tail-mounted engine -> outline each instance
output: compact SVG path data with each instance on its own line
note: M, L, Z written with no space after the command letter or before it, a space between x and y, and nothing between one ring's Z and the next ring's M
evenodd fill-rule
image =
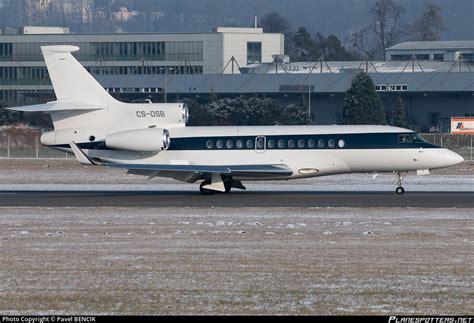
M168 149L170 144L170 136L168 130L157 128L132 130L114 133L106 136L105 143L108 148L141 152L157 152Z

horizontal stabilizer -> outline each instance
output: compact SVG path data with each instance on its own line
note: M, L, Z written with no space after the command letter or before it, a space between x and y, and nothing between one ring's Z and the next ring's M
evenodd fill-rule
M46 112L61 111L84 110L99 110L104 108L104 107L91 104L55 101L44 104L31 105L9 108L6 109L17 111L30 112Z
M217 165L154 165L150 164L146 165L134 164L106 164L107 166L115 168L122 168L132 170L153 171L176 172L188 172L204 174L215 174L239 176L266 177L267 176L285 176L292 175L293 171L286 165L225 165L221 166Z

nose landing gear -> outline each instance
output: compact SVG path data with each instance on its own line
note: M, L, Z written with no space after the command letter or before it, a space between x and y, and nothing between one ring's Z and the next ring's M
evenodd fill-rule
M396 172L396 174L393 183L397 186L396 191L395 189L396 194L400 195L404 194L405 190L402 186L403 177L401 173L402 172Z

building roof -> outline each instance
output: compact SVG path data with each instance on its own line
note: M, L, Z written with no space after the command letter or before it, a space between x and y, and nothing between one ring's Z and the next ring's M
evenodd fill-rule
M470 72L474 72L474 63L467 61L461 63L453 62L425 61L411 62L413 61L333 61L323 62L322 73L331 73L335 74L342 73L350 73L367 70L368 73L393 73L442 72L457 71ZM317 74L321 73L321 62L293 62L278 65L278 73L283 74L310 74L308 73ZM275 74L275 63L262 63L251 65L240 70L244 73L253 74Z
M470 49L474 49L474 40L459 40L455 41L412 41L400 43L393 46L386 50L451 50Z

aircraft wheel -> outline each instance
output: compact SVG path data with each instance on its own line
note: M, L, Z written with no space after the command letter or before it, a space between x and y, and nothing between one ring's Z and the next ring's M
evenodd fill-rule
M404 194L405 190L404 188L400 186L401 187L397 187L396 190L396 194L400 195Z
M200 191L202 195L210 195L214 194L214 191L209 189L204 188L203 186L211 184L211 182L207 180L204 180L200 185Z

